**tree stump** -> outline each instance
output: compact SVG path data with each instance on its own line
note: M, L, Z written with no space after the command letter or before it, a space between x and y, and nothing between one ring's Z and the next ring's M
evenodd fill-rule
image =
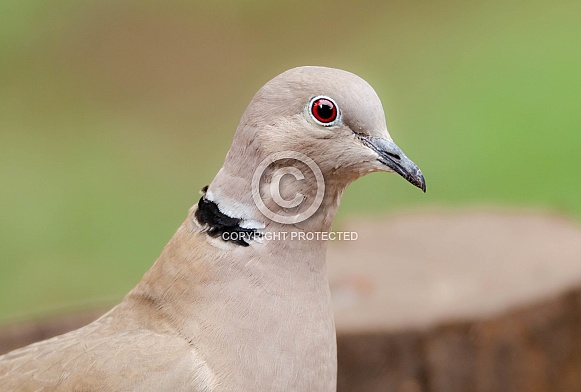
M532 392L581 391L581 228L572 221L552 214L498 211L429 212L401 215L379 222L358 221L340 229L358 233L357 241L332 243L329 252L329 272L335 304L338 335L339 374L338 391L449 392L487 392L520 391Z

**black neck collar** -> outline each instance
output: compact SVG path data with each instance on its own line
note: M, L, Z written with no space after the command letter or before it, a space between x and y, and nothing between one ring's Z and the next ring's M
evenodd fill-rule
M198 203L198 207L195 213L195 217L200 224L204 226L204 232L214 239L218 237L225 242L231 242L244 247L248 246L252 239L260 236L256 229L244 228L240 226L243 219L231 217L221 212L218 206L215 202L209 200L204 196L209 186L205 186L202 190L203 194Z

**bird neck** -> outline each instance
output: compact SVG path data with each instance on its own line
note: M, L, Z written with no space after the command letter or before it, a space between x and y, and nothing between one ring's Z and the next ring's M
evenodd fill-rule
M327 178L322 174L314 173L300 163L296 168L300 172L286 171L286 167L281 168L276 166L265 169L261 176L253 173L241 173L240 168L225 164L208 187L202 199L214 203L222 215L239 220L241 227L260 230L281 231L323 232L330 231L337 211L343 191L347 184Z

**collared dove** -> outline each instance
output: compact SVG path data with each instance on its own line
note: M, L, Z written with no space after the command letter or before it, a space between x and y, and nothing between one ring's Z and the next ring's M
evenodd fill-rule
M425 183L421 171L393 142L388 132L381 103L373 88L359 77L346 71L321 67L298 67L285 72L265 84L254 97L242 117L223 166L151 268L122 302L96 321L75 331L13 351L0 357L0 391L336 391L337 366L335 330L325 263L327 239L315 234L329 232L343 191L349 183L367 173L379 171L396 172L425 192Z

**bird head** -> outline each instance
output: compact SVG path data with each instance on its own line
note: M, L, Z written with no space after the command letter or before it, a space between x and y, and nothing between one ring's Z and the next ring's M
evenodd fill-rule
M380 99L372 87L363 79L347 71L322 67L309 66L291 69L277 76L262 87L254 97L243 116L233 145L252 152L261 158L283 151L297 151L314 160L326 178L351 181L367 173L380 171L395 172L425 192L425 180L420 170L393 141L387 129L384 112ZM247 152L236 149L237 154Z
M425 181L421 171L392 140L387 128L382 104L374 89L363 79L351 73L336 69L309 66L291 69L277 76L265 84L255 95L242 117L222 170L222 175L228 176L230 190L223 185L211 183L209 197L213 199L216 193L236 193L231 199L242 206L246 191L241 184L253 183L251 194L262 213L275 210L289 216L298 216L303 219L313 203L301 203L307 199L318 201L324 206L337 206L342 192L350 182L368 173L381 171L395 172L425 192ZM239 190L232 190L232 183L240 184ZM332 214L327 214L325 221L332 219ZM297 221L290 218L285 223L293 223Z

